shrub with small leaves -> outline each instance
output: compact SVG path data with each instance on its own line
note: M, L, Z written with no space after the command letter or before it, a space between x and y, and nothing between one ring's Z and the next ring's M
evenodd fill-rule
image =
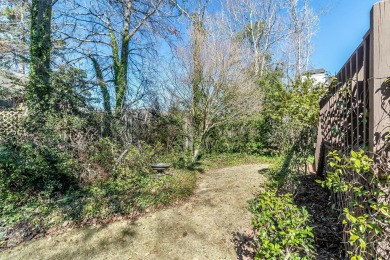
M308 224L310 216L306 209L297 207L293 202L291 194L281 195L277 195L276 191L267 191L259 194L256 200L252 202L251 209L253 214L252 223L256 233L256 252L255 259L314 259L314 236L311 228Z
M343 222L346 232L346 240L349 244L349 250L347 250L351 260L374 259L381 259L377 254L377 246L386 240L385 232L390 228L390 209L386 198L389 195L382 191L386 185L386 181L384 182L380 180L375 172L371 170L373 161L364 150L351 151L350 155L343 155L338 151L333 151L328 154L328 160L330 168L327 172L325 180L319 180L323 187L326 187L334 193L342 194L344 200L343 207L339 208L342 213L344 218Z

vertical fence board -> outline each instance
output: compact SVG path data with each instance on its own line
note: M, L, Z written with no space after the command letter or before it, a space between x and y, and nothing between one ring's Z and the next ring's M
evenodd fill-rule
M389 109L390 87L388 80L390 75L390 23L390 1L376 3L372 11L371 24L372 28L371 39L371 55L372 53L369 85L370 99L370 145L369 147L371 152L383 155L388 153L387 142L386 138L390 123L389 116Z

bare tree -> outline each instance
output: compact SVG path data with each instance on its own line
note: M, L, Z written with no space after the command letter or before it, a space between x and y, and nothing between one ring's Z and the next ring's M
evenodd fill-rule
M279 45L286 37L288 33L288 25L286 22L286 17L283 13L285 6L285 0L265 0L261 1L251 0L225 0L223 3L226 23L229 25L232 36L236 35L238 38L242 39L243 43L249 46L253 52L253 56L254 70L257 76L261 76L267 68L267 63L269 64L272 57L277 51Z
M265 0L261 1L251 0L223 0L223 10L225 14L225 21L229 25L231 33L239 38L252 49L254 69L256 75L261 76L274 64L283 64L287 77L294 78L301 74L309 68L312 49L312 39L315 34L318 23L318 16L315 11L311 8L309 0Z
M249 49L242 46L240 42L232 38L221 17L206 15L202 22L202 30L191 27L191 43L187 46L176 51L177 66L171 66L175 69L171 74L171 80L168 84L168 88L174 97L179 99L187 110L190 126L188 131L193 143L193 160L196 160L205 139L212 129L233 120L240 121L259 111L261 104L261 92L248 68L249 61L251 56ZM194 92L194 83L196 88Z
M286 74L292 79L302 76L304 72L310 68L310 58L313 50L312 45L312 38L314 37L318 23L318 16L309 4L309 0L288 0L288 14L290 27L288 36L283 48L285 60L287 60L286 69Z
M175 34L176 30L170 19L176 15L169 1L159 0L138 1L132 0L115 0L111 1L97 0L93 6L90 1L80 0L66 0L67 11L61 13L63 27L61 31L67 44L67 48L69 52L68 57L74 56L75 60L92 65L97 83L101 91L105 110L109 113L115 107L115 113L118 117L124 108L131 102L130 96L139 98L142 94L140 89L148 83L147 77L148 71L152 65L149 61L156 57L154 45L156 36L166 37L171 34Z
M0 0L0 67L20 73L27 73L28 56L29 52L28 48L30 24L29 17L30 6L29 5L28 0Z

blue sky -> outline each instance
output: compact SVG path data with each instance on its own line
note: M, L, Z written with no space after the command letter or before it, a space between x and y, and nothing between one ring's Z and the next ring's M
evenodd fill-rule
M370 10L377 0L340 0L326 1L328 3L324 4L325 1L316 0L315 6L319 9L325 9L325 13L321 15L318 33L313 42L314 48L314 53L312 59L314 68L323 68L332 74L337 73L344 63L358 46L362 40L362 38L369 29L370 14Z

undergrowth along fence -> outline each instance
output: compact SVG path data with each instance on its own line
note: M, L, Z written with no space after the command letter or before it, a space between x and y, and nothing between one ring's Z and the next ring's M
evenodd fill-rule
M371 11L370 28L363 38L362 42L349 58L330 84L328 93L320 102L320 113L315 157L317 174L324 176L333 169L329 165L331 159L327 155L332 151L337 150L339 154L348 156L354 151L365 150L373 160L372 167L373 174L381 180L380 188L385 196L376 197L376 200L389 204L389 181L390 166L389 162L390 97L390 1L383 1L375 4ZM376 242L375 246L371 248L374 252L368 253L373 256L386 258L390 253L390 230L386 226L381 242ZM337 192L334 196L336 205L341 212L346 208L351 209L350 202L355 199L352 190L344 193ZM367 189L372 189L370 183L364 184L361 174L354 172L349 172L345 181L351 183L363 183ZM346 224L344 237L346 241L352 242L347 232L349 228ZM365 205L366 213L370 214L367 204L359 201L360 205ZM346 248L351 251L351 246Z

